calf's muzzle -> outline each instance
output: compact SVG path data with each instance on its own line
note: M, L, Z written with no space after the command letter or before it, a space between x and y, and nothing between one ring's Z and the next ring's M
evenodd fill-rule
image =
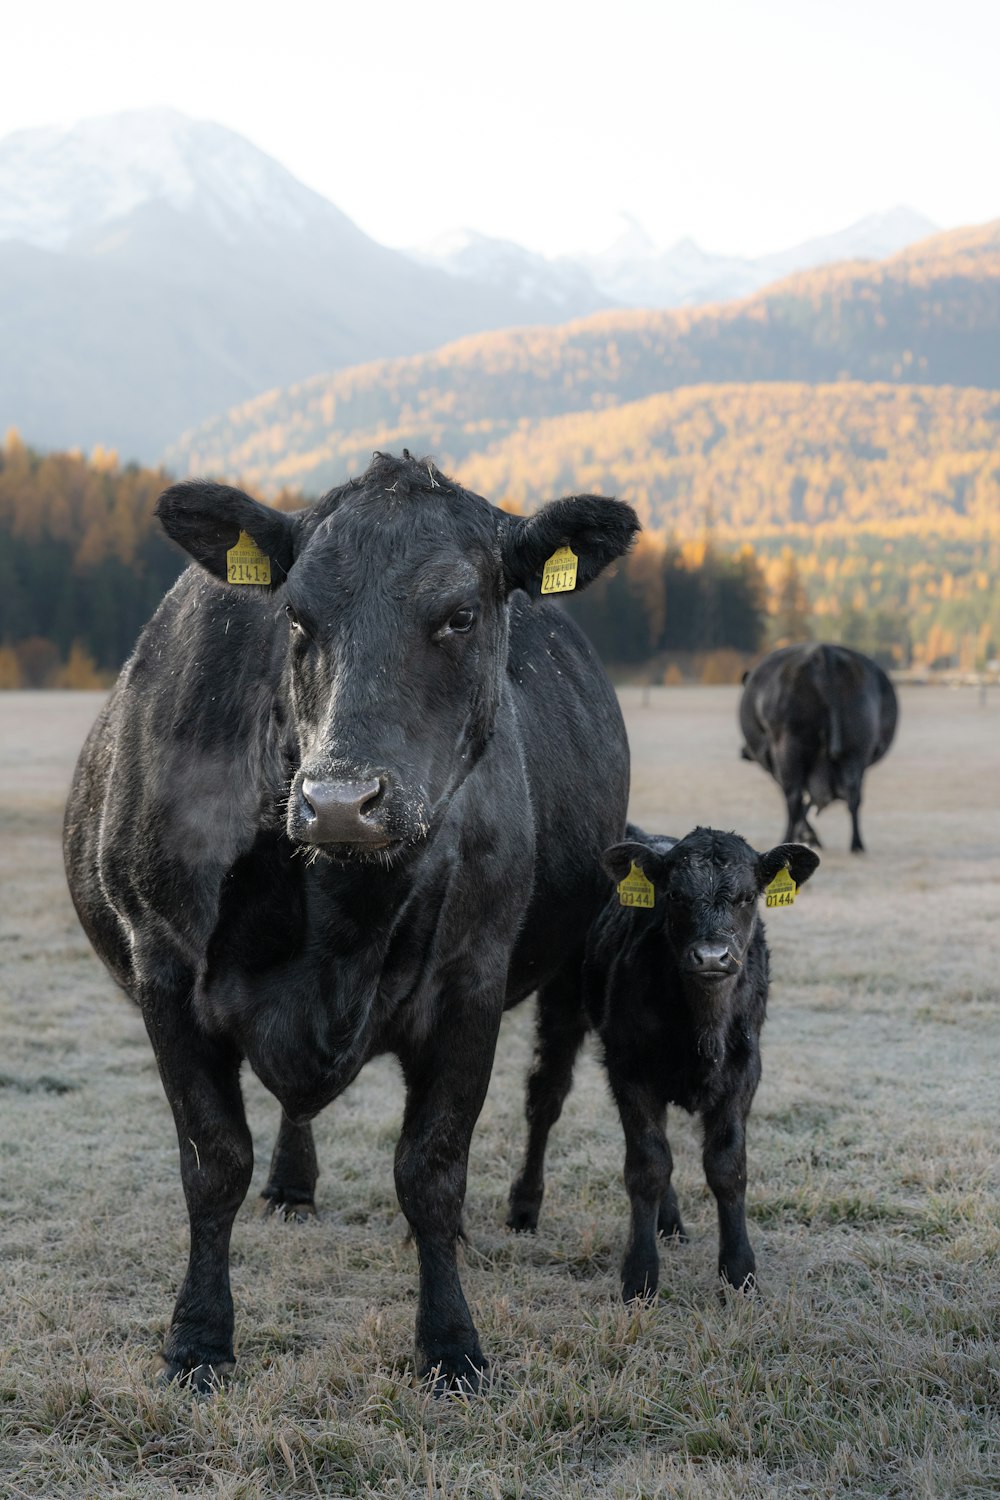
M692 976L699 977L719 978L734 975L741 966L726 943L701 942L692 944L685 950L683 962L685 970Z
M302 797L305 809L300 836L303 841L319 845L333 843L380 847L391 841L385 827L383 813L385 778L380 776L368 780L318 781L307 778L302 781Z

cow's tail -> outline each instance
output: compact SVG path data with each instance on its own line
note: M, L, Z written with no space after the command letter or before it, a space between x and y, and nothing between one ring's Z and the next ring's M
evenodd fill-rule
M811 666L818 691L826 708L827 720L827 739L826 748L828 759L832 762L838 761L844 752L843 730L837 686L834 676L830 649L825 645L818 645L812 655Z

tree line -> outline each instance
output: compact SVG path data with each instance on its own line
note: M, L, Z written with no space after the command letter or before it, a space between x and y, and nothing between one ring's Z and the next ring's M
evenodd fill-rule
M929 559L917 536L763 539L754 547L720 537L707 508L696 541L646 529L630 555L565 606L587 632L605 663L614 671L661 680L693 675L709 680L736 680L751 658L772 645L811 637L844 640L894 667L921 660L932 666L976 667L1000 653L1000 600L994 584L1000 567L1000 539L950 540L943 568ZM151 515L156 498L172 477L163 470L119 465L113 454L36 453L12 433L0 449L0 687L92 687L110 681L130 651L139 631L187 561L163 535ZM307 503L302 496L285 491L277 502L286 507Z

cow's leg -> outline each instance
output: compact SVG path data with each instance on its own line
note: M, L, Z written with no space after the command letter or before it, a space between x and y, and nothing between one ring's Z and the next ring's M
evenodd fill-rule
M549 1133L559 1118L571 1086L576 1056L587 1029L587 1021L581 998L578 967L574 966L540 989L537 1001L535 1054L526 1092L528 1139L523 1165L510 1190L507 1226L517 1231L536 1230L544 1189L544 1161Z
M851 819L852 831L851 852L865 852L860 832L859 813L862 797L862 772L852 770L845 774L845 793L847 804Z
M265 1217L275 1215L289 1221L301 1221L316 1214L315 1201L315 1187L318 1177L318 1166L311 1124L295 1125L282 1113L278 1136L272 1156L268 1178L259 1201L259 1213Z
M659 1278L659 1256L657 1237L662 1212L666 1209L664 1232L682 1234L683 1230L671 1181L673 1162L664 1127L665 1113L663 1106L647 1089L611 1075L611 1084L622 1122L626 1145L624 1178L631 1205L630 1235L622 1267L622 1294L625 1301L651 1297L657 1289Z
M746 1165L745 1126L748 1109L733 1101L728 1101L716 1110L707 1112L702 1117L704 1129L703 1163L707 1181L716 1200L719 1226L719 1274L723 1281L738 1289L751 1292L755 1285L755 1258L747 1235L745 1215Z
M174 1023L175 1011L154 1013L148 1010L145 1016L164 1087L173 1114L179 1142L182 1181L190 1222L190 1256L161 1355L161 1373L165 1379L187 1379L196 1389L207 1389L231 1371L234 1362L233 1339L234 1314L229 1275L229 1246L233 1220L249 1189L253 1165L253 1150L239 1083L240 1058L231 1050L214 1045L198 1033L188 1018L183 1027Z
M493 1004L486 999L469 1014L449 1015L448 1023L419 1047L401 1056L407 1088L403 1125L395 1157L395 1178L398 1200L411 1228L419 1259L419 1288L415 1343L417 1376L432 1376L439 1390L459 1383L477 1390L486 1363L459 1278L456 1249L461 1229L470 1139L486 1095L502 1010L501 996Z

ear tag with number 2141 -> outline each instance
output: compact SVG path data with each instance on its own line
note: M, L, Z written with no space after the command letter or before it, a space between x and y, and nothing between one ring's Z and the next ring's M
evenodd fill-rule
M628 875L616 886L620 905L627 907L637 907L652 908L654 904L654 886L638 865L633 861Z
M783 868L775 876L765 889L766 903L767 907L789 906L794 903L797 887L788 870Z
M241 529L237 542L226 552L227 568L227 580L230 584L243 585L271 585L270 559L246 532Z
M574 590L576 586L578 563L577 556L568 545L559 548L546 560L543 570L541 589L543 595Z

